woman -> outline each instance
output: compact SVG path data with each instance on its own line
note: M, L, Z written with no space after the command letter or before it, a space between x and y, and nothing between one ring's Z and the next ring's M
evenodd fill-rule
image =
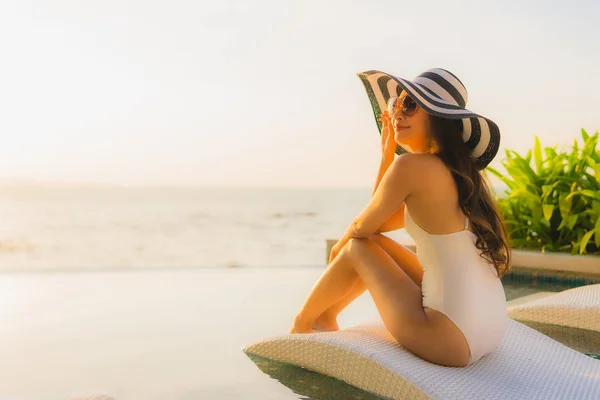
M372 197L368 205L352 222L331 251L328 267L317 282L294 321L289 333L310 333L313 329L338 330L336 316L349 304L366 290L370 293L386 327L399 344L422 359L444 366L468 366L494 350L501 341L507 326L506 299L500 278L510 270L510 251L505 226L482 171L497 154L500 138L499 129L493 121L466 109L467 90L454 74L440 68L432 68L410 81L376 70L358 74L365 87L381 132L382 160ZM417 254L380 233L402 228L416 241Z

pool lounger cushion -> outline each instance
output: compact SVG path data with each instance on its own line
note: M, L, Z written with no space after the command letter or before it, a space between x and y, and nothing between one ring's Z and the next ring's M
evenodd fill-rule
M509 307L507 311L509 317L525 324L580 352L590 354L600 354L600 283L573 288L542 298L530 301L524 304Z
M353 327L330 332L316 332L308 334L285 334L261 340L246 346L243 350L248 354L299 366L318 373L336 378L360 389L388 399L538 399L559 398L600 399L600 360L589 357L514 319L510 319L505 336L495 351L486 355L468 367L443 367L424 360L411 353L396 342L379 318ZM592 285L598 287L587 289L583 287L569 290L539 303L563 310L558 315L560 321L573 320L565 310L582 308L580 317L574 318L578 327L594 328L597 321L584 321L594 317L594 308L586 308L587 301L593 301L595 294L589 294L600 289L600 285ZM534 304L529 304L528 313L533 313Z

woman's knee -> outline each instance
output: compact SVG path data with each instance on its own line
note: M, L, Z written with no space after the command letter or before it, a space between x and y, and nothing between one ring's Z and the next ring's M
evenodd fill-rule
M350 238L348 242L342 250L346 249L346 254L354 256L363 252L371 245L376 244L368 238Z

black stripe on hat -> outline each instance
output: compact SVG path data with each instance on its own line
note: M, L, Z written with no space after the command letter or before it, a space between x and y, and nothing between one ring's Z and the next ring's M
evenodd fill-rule
M377 84L382 94L386 106L390 97L394 96L399 97L402 92L402 87L394 80L396 84L396 93L394 94L390 93L388 87L388 82L393 79L388 75L384 75L377 79Z
M366 71L362 73L360 74L362 75L369 76L377 73L381 73L381 71L375 70L368 70L370 71Z
M446 100L444 99L443 99L436 93L427 87L423 85L421 85L419 86L428 92L433 96L441 100Z
M452 96L457 103L461 108L465 108L466 102L460 93L455 86L440 75L436 73L432 72L424 72L418 76L423 77L430 79L438 84Z
M477 158L479 163L481 164L482 170L486 166L493 160L497 153L499 148L500 142L500 135L498 126L490 120L486 118L484 118L488 125L490 132L490 141L487 147L480 157Z
M382 123L379 117L381 114L381 110L371 85L368 79L365 74L360 74L359 77L364 86L371 104L377 126L380 133L382 129Z
M476 147L480 140L481 136L481 127L479 121L477 117L471 117L470 119L469 117L471 124L471 134L469 138L465 143L469 148L473 150Z
M386 75L382 75L381 77L377 78L377 83L378 87L382 94L384 101L385 104L387 105L389 98L391 97L388 89L387 84L392 78L390 76Z
M449 71L445 69L441 68L438 68L444 71L455 78L462 86L466 93L466 90L467 92L465 85L463 83L456 75Z

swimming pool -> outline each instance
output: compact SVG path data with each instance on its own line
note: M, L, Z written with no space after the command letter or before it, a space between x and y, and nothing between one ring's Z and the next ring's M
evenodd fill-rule
M198 399L243 399L280 400L305 398L320 399L373 399L378 398L337 380L295 367L251 359L241 350L250 343L287 332L299 307L322 272L324 267L272 268L242 268L204 268L146 270L108 269L86 272L27 272L3 273L0 282L0 338L3 344L0 398L21 399L56 399L87 396L94 394L108 394L119 400ZM354 326L376 315L377 309L366 292L340 314L338 321L341 328ZM552 286L538 286L523 282L507 284L507 298L542 290L551 292Z

